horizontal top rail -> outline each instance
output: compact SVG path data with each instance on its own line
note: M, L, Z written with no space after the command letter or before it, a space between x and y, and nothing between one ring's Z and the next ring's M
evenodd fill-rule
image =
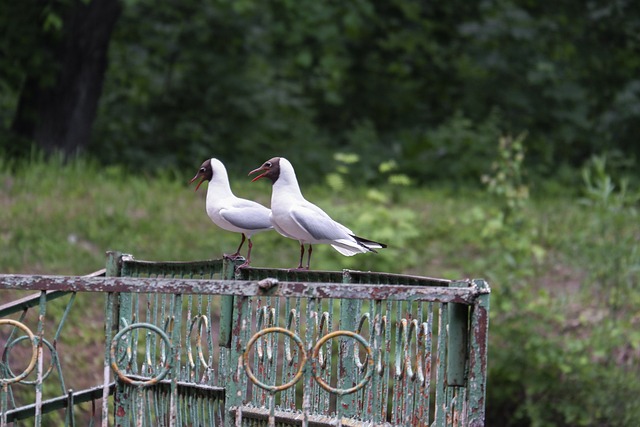
M3 317L13 313L23 311L36 306L40 304L40 294L36 293L5 304L0 305L0 317ZM46 293L46 300L50 301L68 294L68 291L60 291L48 290ZM105 269L102 269L84 276L82 277L97 277L105 275Z
M181 294L208 294L250 296L272 296L318 298L336 298L389 300L403 300L445 302L472 304L479 295L489 293L489 288L483 280L468 280L450 283L449 286L430 286L392 285L315 282L284 282L271 278L259 280L231 280L159 278L98 277L31 275L0 275L0 289L84 292L119 292Z

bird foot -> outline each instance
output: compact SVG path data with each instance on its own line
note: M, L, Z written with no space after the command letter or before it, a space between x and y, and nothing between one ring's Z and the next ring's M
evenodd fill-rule
M235 260L242 257L240 254L241 253L228 254L224 253L226 254L223 254L223 257L230 260Z
M240 265L239 264L236 268L240 269L241 268L245 268L250 266L250 265L249 261L246 261Z

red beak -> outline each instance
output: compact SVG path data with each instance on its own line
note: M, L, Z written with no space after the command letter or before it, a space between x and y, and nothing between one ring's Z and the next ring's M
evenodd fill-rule
M251 175L258 172L264 171L263 173L253 178L251 182L254 182L259 179L264 177L268 172L268 170L266 170L261 167L256 169L255 169L248 173L250 174L247 175Z
M201 176L200 173L198 173L189 181L189 185L193 183L197 178ZM200 181L197 185L195 189L195 191L197 191L202 183L206 180L205 179L203 176Z

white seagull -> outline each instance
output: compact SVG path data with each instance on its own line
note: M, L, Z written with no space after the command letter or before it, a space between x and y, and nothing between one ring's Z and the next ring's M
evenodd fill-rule
M336 250L347 257L358 253L375 252L375 249L384 248L388 245L356 236L350 229L335 221L319 207L307 201L303 196L299 187L294 169L290 162L282 157L275 157L265 162L261 167L250 172L249 175L259 172L263 172L254 178L252 182L262 178L269 178L273 184L271 203L271 221L276 231L286 237L300 241L300 261L298 269L303 269L304 243L309 244L307 265L305 269L309 269L310 260L312 252L312 244L329 244Z
M231 190L226 169L222 162L214 157L203 162L196 175L190 180L189 184L200 178L195 190L196 192L204 181L209 181L206 199L206 211L211 220L219 227L225 230L242 234L242 239L236 253L224 256L234 260L240 256L240 251L246 239L248 240L248 251L246 261L238 268L249 266L252 246L251 238L254 233L273 229L270 219L270 209L256 202L236 197Z

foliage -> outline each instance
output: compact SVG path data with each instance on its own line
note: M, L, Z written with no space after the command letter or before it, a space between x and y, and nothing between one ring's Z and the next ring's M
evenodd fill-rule
M640 392L640 383L632 380L640 373L640 334L631 331L638 330L637 312L640 305L638 291L640 258L637 249L637 237L631 230L636 213L637 196L622 183L617 192L605 170L606 162L603 157L594 157L583 173L587 198L582 202L593 209L581 212L572 208L557 217L566 219L567 223L536 225L530 221L521 222L531 214L524 211L527 192L521 181L522 154L519 140L501 139L501 160L494 165L494 176L485 179L491 192L505 198L504 209L512 220L500 222L502 252L525 255L528 248L533 255L548 253L539 246L545 237L553 252L544 258L537 256L514 257L517 269L502 275L510 281L493 286L490 368L489 420L509 420L502 425L563 426L601 425L632 426L640 414L637 407L627 404L627 395ZM586 273L586 277L573 278L569 274L565 280L578 280L576 284L556 282L547 270L558 270L558 262L567 268ZM571 230L565 238L559 230ZM545 279L554 281L555 287L545 283Z
M192 167L211 155L225 159L232 170L243 171L273 155L283 155L297 164L304 164L301 175L318 183L333 168L327 161L335 151L359 154L361 173L369 173L387 159L396 159L400 169L416 182L476 182L496 154L494 141L501 135L527 130L527 163L533 177L555 175L567 164L577 167L593 154L615 149L626 158L638 157L640 82L638 78L638 3L627 0L610 3L545 3L504 1L427 3L416 0L329 2L276 0L271 2L221 0L169 2L127 0L110 46L110 61L90 151L102 164L121 164L132 170L157 170ZM28 145L7 136L26 75L36 75L42 84L50 84L54 72L46 41L65 33L62 16L72 2L5 2L0 24L7 31L0 45L0 120L3 130L0 145L5 152L28 157ZM377 178L366 174L366 182Z

